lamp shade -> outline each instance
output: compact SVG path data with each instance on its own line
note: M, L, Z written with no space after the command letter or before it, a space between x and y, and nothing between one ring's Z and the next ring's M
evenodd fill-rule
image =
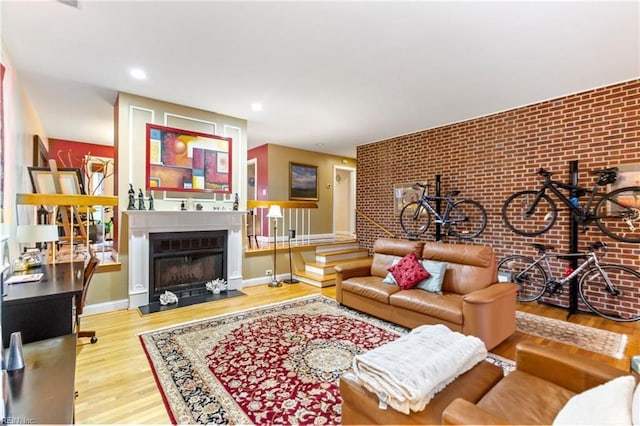
M268 212L267 217L272 218L283 218L281 208L279 205L271 205Z
M16 238L18 242L23 243L46 242L55 241L59 241L58 228L56 225L18 225L17 228Z

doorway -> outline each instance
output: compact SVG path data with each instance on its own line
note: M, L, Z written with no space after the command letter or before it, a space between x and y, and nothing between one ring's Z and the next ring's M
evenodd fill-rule
M340 236L354 238L356 237L355 220L355 213L356 199L355 195L356 181L356 168L340 166L334 166L333 179L333 231L336 238Z

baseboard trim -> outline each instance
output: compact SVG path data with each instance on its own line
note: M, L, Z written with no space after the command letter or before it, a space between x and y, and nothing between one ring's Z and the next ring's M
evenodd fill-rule
M100 303L96 304L86 305L83 310L83 315L90 315L109 312L120 310L124 310L129 308L129 303L128 299L123 299L119 300Z

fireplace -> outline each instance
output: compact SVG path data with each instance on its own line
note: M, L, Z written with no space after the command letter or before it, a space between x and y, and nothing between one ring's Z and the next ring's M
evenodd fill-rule
M227 279L226 267L227 245L227 231L183 232L149 233L149 279L150 283L149 298L149 303L157 302L160 295L166 291L171 291L181 298L200 295L206 293L205 282L217 279Z
M119 254L125 275L128 279L129 309L150 305L151 282L150 275L155 274L153 265L150 260L150 253L151 247L150 240L154 234L173 233L178 235L171 240L183 240L182 234L194 234L199 235L207 231L223 231L226 236L225 247L225 252L221 276L227 280L229 290L239 290L243 287L242 278L242 242L242 217L246 212L238 211L150 211L127 210L122 212L121 243ZM200 255L193 255L189 262L205 262Z

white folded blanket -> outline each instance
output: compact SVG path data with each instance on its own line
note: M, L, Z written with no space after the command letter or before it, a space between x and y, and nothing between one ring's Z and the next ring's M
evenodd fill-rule
M409 414L410 410L417 411L423 410L433 396L460 375L469 370L476 364L486 358L487 352L485 345L479 338L451 331L445 325L425 325L417 328L399 339L357 356L353 360L353 371L359 383L378 396L382 407L385 403L402 413Z

